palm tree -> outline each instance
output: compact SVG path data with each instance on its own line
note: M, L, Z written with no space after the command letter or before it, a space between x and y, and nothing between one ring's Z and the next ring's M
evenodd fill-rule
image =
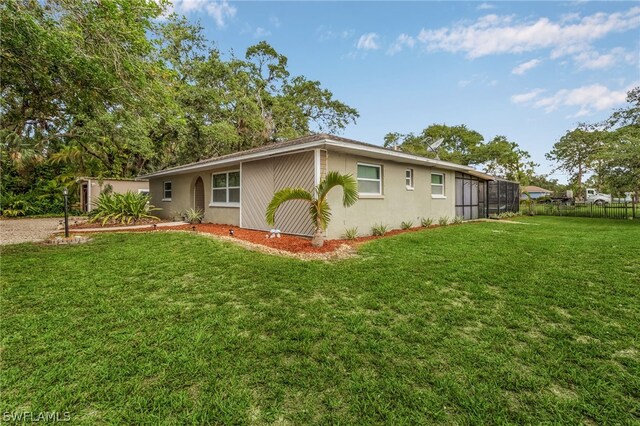
M292 188L285 188L275 193L271 201L266 210L266 221L271 226L275 226L275 212L284 202L292 200L303 200L309 203L309 214L315 229L312 241L313 247L322 247L324 243L324 237L323 232L326 228L330 220L331 212L326 199L329 192L333 187L340 186L343 188L343 206L348 207L354 204L358 198L357 183L351 174L343 175L335 171L331 171L327 175L315 188L312 192L300 187Z

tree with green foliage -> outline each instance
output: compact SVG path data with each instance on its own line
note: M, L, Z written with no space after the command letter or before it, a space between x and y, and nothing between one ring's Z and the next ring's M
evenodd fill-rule
M534 175L534 170L537 164L530 160L530 154L519 147L517 143L510 141L504 136L497 136L488 143L483 145L476 150L481 154L477 157L484 160L484 172L510 180L517 181L524 186L529 185Z
M418 135L394 132L385 135L384 142L385 147L397 149L417 155L453 162L457 164L483 166L486 172L511 180L517 180L526 186L534 174L534 168L538 165L531 161L529 153L521 149L515 142L509 141L503 136L497 136L488 143L484 143L484 137L478 132L468 128L464 125L450 126L443 124L433 124L426 128ZM434 153L429 149L429 145L433 143L439 139L444 140Z
M628 91L627 101L630 105L625 108L617 109L603 125L607 136L608 142L598 156L601 163L600 177L603 182L607 184L611 191L620 195L625 192L634 192L634 201L638 202L640 191L640 86Z
M357 183L352 175L343 175L335 171L331 171L327 175L311 192L301 187L289 188L285 188L275 193L266 210L266 221L270 226L275 226L276 219L275 214L278 208L285 202L295 200L301 200L306 201L309 205L309 214L314 227L314 235L311 243L315 247L322 247L324 243L324 233L331 217L330 207L327 201L327 196L331 189L338 186L342 187L343 192L342 203L344 207L348 207L354 204L358 199Z
M569 131L555 143L552 150L545 155L547 159L558 164L556 170L564 171L570 174L570 182L574 188L577 194L583 194L584 187L583 182L585 174L593 171L596 164L596 159L603 146L603 136L598 132L591 129L585 124L581 124L576 129Z
M449 161L459 164L466 165L478 164L482 162L477 155L477 151L481 147L484 140L483 136L479 133L466 127L465 125L449 126L442 124L433 124L426 128L418 135L413 134L389 133L385 136L384 147L396 147L402 151L418 155L434 158L437 156L442 160ZM429 150L429 145L441 138L444 140L435 153Z
M145 0L108 0L97 2L78 0L8 0L0 4L0 109L0 144L2 163L2 197L70 184L77 176L126 177L241 150L307 134L313 129L337 132L358 117L357 111L334 98L330 91L303 76L289 76L287 58L265 42L249 47L244 58L225 59L202 34L202 28L176 15L158 21L165 3Z

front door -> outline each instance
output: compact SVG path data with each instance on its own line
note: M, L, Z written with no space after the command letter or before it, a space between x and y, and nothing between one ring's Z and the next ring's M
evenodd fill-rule
M194 206L195 210L198 210L204 213L205 209L204 191L204 187L203 180L199 176L194 185Z

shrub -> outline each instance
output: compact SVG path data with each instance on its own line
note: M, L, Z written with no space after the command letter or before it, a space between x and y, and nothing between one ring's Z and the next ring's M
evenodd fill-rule
M428 227L432 225L433 221L433 219L429 218L422 218L421 221L421 226L424 227Z
M447 216L443 216L445 217L440 217L438 220L438 224L441 226L447 226L449 223L449 217Z
M508 219L519 216L522 214L520 212L516 212L506 211L508 212L503 212L497 215L496 217L499 219Z
M453 224L460 224L464 221L464 217L462 216L455 216L453 220Z
M98 198L90 214L90 222L102 221L101 225L111 222L128 224L137 222L143 219L147 219L158 220L159 218L149 214L152 211L161 210L149 204L150 197L144 194L129 192L124 194L116 193L101 193Z
M6 217L12 217L25 216L34 212L34 209L31 204L24 195L16 194L5 194L2 198L2 215Z
M372 228L372 235L375 236L382 236L386 234L388 230L388 226L383 224L375 224Z
M401 224L401 229L406 230L407 230L413 227L413 222L411 221L403 221Z
M202 210L198 209L191 208L186 210L182 213L182 217L188 222L192 224L198 223L202 223L201 222L204 217L204 213Z
M343 235L343 238L349 240L355 240L358 236L358 228L356 227L351 227L353 228L349 228L345 229L345 231Z

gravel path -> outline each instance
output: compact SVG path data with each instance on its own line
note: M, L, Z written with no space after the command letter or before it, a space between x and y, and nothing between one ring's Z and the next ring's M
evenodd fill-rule
M35 242L44 240L56 231L59 221L63 218L36 218L34 219L4 219L0 220L0 245L14 244L28 242Z

